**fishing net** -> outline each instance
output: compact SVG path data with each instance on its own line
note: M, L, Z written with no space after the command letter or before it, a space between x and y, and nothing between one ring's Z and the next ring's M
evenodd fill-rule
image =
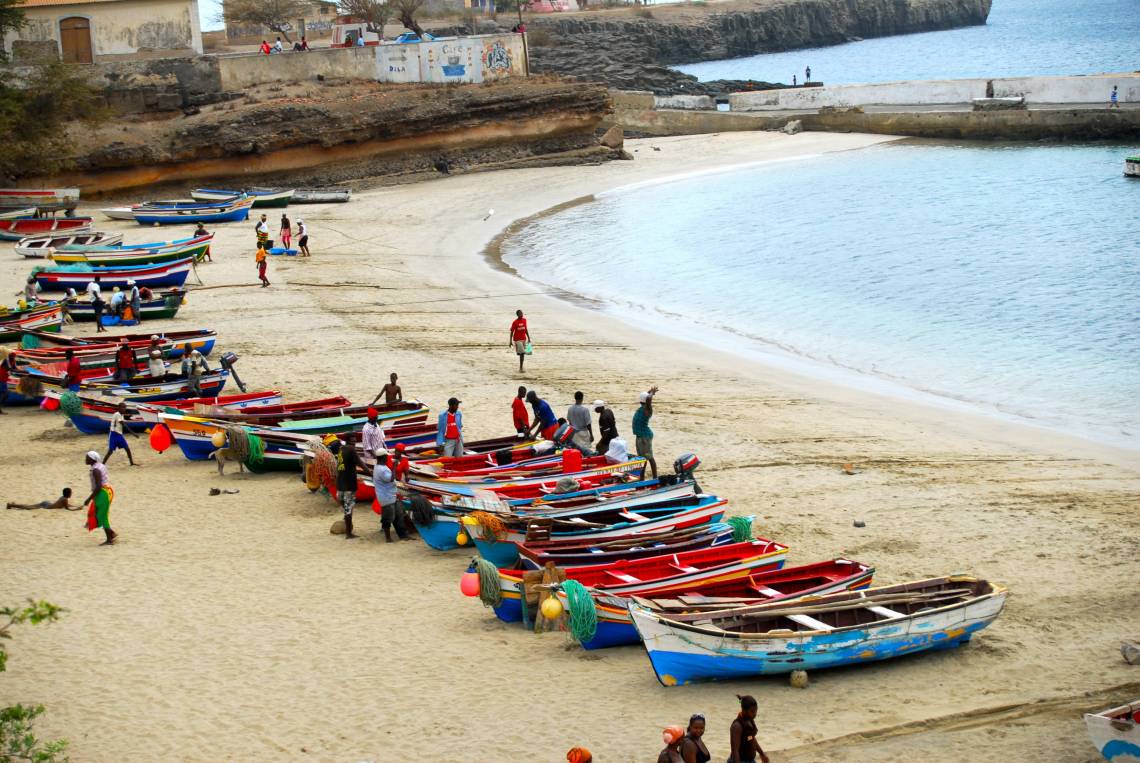
M253 465L261 464L264 460L265 448L263 439L253 434L248 434L249 451L248 464Z
M32 274L36 274L42 272L49 272L58 273L62 272L69 273L92 272L95 270L90 264L84 263L67 263L61 264L57 263L52 266L38 266L33 267Z
M263 463L264 458L264 441L259 437L250 433L245 429L236 425L225 425L223 428L226 434L228 446L233 453L243 462L250 465Z
M337 463L336 458L323 443L313 443L311 447L313 454L313 466L317 481L326 492L331 494L335 492L337 469Z
M73 392L67 391L60 396L60 411L69 417L73 417L79 415L83 408L82 400Z
M596 636L597 628L597 613L593 599L588 590L579 582L575 580L567 580L560 585L567 597L568 621L569 629L574 638L580 643L588 642Z
M435 519L435 513L429 500L419 493L412 493L408 499L410 509L414 522L418 525L426 527L432 525Z
M480 585L479 597L484 606L491 607L499 606L503 599L498 571L494 564L487 560L480 557L474 560L479 577Z
M21 338L21 347L24 349L37 349L42 346L39 338L34 335L24 333Z
M475 511L468 515L477 521L481 529L481 539L488 541L499 541L504 540L507 534L507 528L502 518L491 513L483 511Z
M25 376L20 379L17 385L17 391L23 396L33 398L38 398L43 396L43 385L40 380L32 377Z
M753 518L745 516L736 516L727 518L727 523L733 528L733 541L738 542L749 541L753 539L752 530Z

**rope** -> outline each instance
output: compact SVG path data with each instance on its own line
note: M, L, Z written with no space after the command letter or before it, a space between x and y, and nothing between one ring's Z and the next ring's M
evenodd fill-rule
M483 511L474 511L469 515L478 522L482 530L481 535L483 540L488 541L500 541L506 538L508 530L506 525L501 518L491 513Z
M750 541L753 539L752 530L753 518L745 516L734 516L726 519L726 522L733 528L733 541L738 542Z
M330 494L335 491L337 468L336 457L321 443L313 443L311 447L314 455L313 464L317 481L321 487Z
M83 406L82 402L76 394L70 391L66 391L60 398L60 411L69 417L74 417L78 415L82 412Z
M23 334L21 340L21 347L24 349L36 349L42 346L38 337L31 334Z
M567 598L568 619L569 629L574 638L580 643L588 642L596 636L597 626L597 615L594 601L588 590L580 582L571 579L562 583L561 587Z
M251 452L248 432L241 427L232 424L223 426L227 439L229 449L243 462L249 461Z
M498 570L493 563L478 556L474 561L479 575L480 585L479 597L484 606L491 607L499 606L503 600ZM525 598L521 602L525 608ZM521 590L519 596L524 596Z
M42 383L39 379L28 376L23 376L19 381L17 385L17 389L20 394L26 397L37 398L42 397L43 393L43 387Z

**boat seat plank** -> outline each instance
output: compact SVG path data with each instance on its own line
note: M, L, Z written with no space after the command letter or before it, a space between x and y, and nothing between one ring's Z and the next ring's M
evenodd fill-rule
M609 570L607 574L623 582L630 583L638 583L642 582L640 579L628 574Z
M797 614L786 615L786 618L802 625L809 627L813 630L828 631L833 630L833 627L807 615Z
M639 522L646 521L648 518L642 515L629 511L624 511L623 509L620 513L622 517L630 521L635 522Z
M872 612L880 615L889 619L898 619L906 617L906 615L897 611L881 606L870 606L866 608Z
M775 589L761 585L753 585L752 588L765 597L774 598L780 597L784 595L783 593Z
M692 573L699 572L699 569L695 567L685 565L670 563L668 566L679 571L683 573Z

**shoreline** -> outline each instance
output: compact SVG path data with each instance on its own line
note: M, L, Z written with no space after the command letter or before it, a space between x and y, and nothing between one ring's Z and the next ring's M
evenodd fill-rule
M1105 448L1013 425L894 400L791 374L681 339L659 336L552 295L492 266L480 253L509 222L597 190L703 166L852 148L883 141L867 135L736 133L629 142L637 161L472 174L362 192L348 204L289 210L309 225L313 258L272 258L269 289L258 287L248 223L217 226L213 261L197 268L207 285L236 284L235 288L192 291L177 320L148 323L143 332L211 326L219 331L219 349L240 355L239 373L250 389L282 388L291 401L339 394L367 402L395 370L406 395L439 408L452 394L461 399L470 438L501 436L511 424L509 403L517 384L536 389L561 413L576 389L609 403L626 438L638 391L659 383L654 444L663 471L684 450L701 456L701 488L727 499L731 515L755 515L755 534L790 545L789 567L841 556L875 565L877 585L963 571L1007 585L1013 593L1000 619L961 649L812 674L808 690L791 689L781 677L667 688L658 683L640 646L585 652L557 632L538 636L500 621L457 589L471 552L433 553L420 542L386 544L369 507L357 506L360 541L329 535L340 505L304 489L295 474L235 474L130 440L141 466L130 469L120 453L110 460L117 546L100 549L75 512L0 511L0 554L15 572L0 587L9 605L33 596L68 608L60 622L17 632L4 680L8 700L44 705L36 736L72 740L72 758L86 760L416 760L445 757L503 761L560 761L566 749L583 744L600 760L641 761L660 749L660 728L703 712L712 754L723 760L739 694L754 694L761 704L763 744L775 761L1082 760L1092 754L1078 713L1134 678L1118 651L1140 614L1130 587L1103 584L1133 570L1140 523L1140 471ZM86 485L82 454L106 441L64 427L60 418L34 409L6 409L0 459L11 500L40 501L61 485ZM520 375L506 336L515 308L526 311L538 350ZM1065 696L1072 701L1024 726L990 711ZM182 230L99 223L136 241L178 237ZM11 255L0 259L0 288L17 291L29 264ZM456 706L462 733L440 741L440 709ZM960 713L979 719L969 732L936 721ZM240 488L240 494L207 496L212 486ZM888 739L897 730L906 753Z

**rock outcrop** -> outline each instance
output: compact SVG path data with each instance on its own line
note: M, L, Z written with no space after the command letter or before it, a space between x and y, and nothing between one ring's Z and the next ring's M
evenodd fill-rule
M529 26L531 71L556 73L601 82L618 89L651 90L659 94L696 93L714 94L731 90L761 89L770 83L729 82L700 84L695 78L666 68L672 65L738 57L798 48L836 44L856 39L947 29L986 23L992 0L767 0L745 10L679 9L646 9L643 16L557 16L537 18Z

